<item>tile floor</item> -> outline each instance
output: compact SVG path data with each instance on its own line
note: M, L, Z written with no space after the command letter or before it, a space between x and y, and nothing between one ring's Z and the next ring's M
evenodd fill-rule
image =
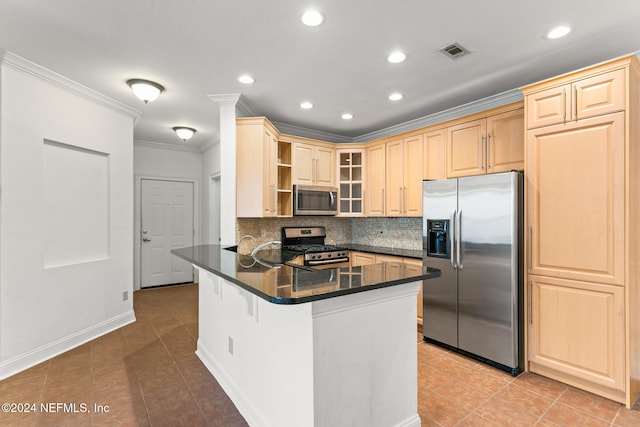
M0 426L247 426L245 422L221 388L194 354L197 334L197 285L184 285L135 292L134 299L136 322L0 382L0 403L35 404L37 412L8 413L0 411ZM423 426L627 426L640 426L640 404L632 412L616 403L533 374L523 374L516 378L466 358L420 341L418 348L419 372L418 407ZM56 403L76 403L76 413L56 407ZM49 404L50 412L43 412L40 403Z

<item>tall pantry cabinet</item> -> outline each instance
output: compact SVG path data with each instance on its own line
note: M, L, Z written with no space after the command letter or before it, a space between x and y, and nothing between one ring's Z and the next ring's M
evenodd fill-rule
M623 403L629 407L634 403L640 388L640 146L640 70L638 58L631 56L522 88L525 98L526 158L526 200L527 304L526 308L528 361L529 370Z

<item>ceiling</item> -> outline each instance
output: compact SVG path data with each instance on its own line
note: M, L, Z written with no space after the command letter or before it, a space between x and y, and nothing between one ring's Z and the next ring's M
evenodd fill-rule
M0 47L141 111L134 133L134 139L201 148L219 139L219 107L206 95L241 93L241 102L253 112L277 122L337 135L347 140L525 85L536 81L640 50L640 0L540 0L532 1L490 0L484 1L390 0L186 0L0 0ZM133 78L150 79L167 88L157 101L145 105L133 95L125 82ZM326 16L326 22L312 29L301 24L300 15L309 7L315 7ZM455 60L443 55L438 49L457 41L471 53ZM199 129L192 139L183 144L170 129L178 124ZM545 33L558 24L570 25L574 31L562 39L545 39ZM407 53L406 62L390 64L385 57L397 48ZM245 72L257 79L253 85L244 85L236 79ZM392 103L387 96L395 90L405 94L403 99ZM299 106L302 101L311 101L315 107L305 111ZM347 122L340 117L343 112L351 112L355 117Z

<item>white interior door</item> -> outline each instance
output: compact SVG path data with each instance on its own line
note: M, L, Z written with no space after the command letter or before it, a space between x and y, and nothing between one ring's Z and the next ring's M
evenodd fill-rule
M194 226L194 191L192 182L142 179L141 187L141 288L146 287L189 282L193 281L193 269L191 264L171 254L171 249L193 246Z

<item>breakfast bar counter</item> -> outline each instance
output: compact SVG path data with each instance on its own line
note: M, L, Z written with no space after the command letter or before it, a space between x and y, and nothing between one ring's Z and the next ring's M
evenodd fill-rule
M199 322L197 355L222 386L250 426L421 426L417 408L417 358L416 297L422 281L439 275L439 271L425 265L421 272L405 270L400 262L353 267L345 263L332 268L316 269L290 264L295 255L279 250L262 250L253 258L216 245L207 245L174 250L174 254L192 263L199 273Z

